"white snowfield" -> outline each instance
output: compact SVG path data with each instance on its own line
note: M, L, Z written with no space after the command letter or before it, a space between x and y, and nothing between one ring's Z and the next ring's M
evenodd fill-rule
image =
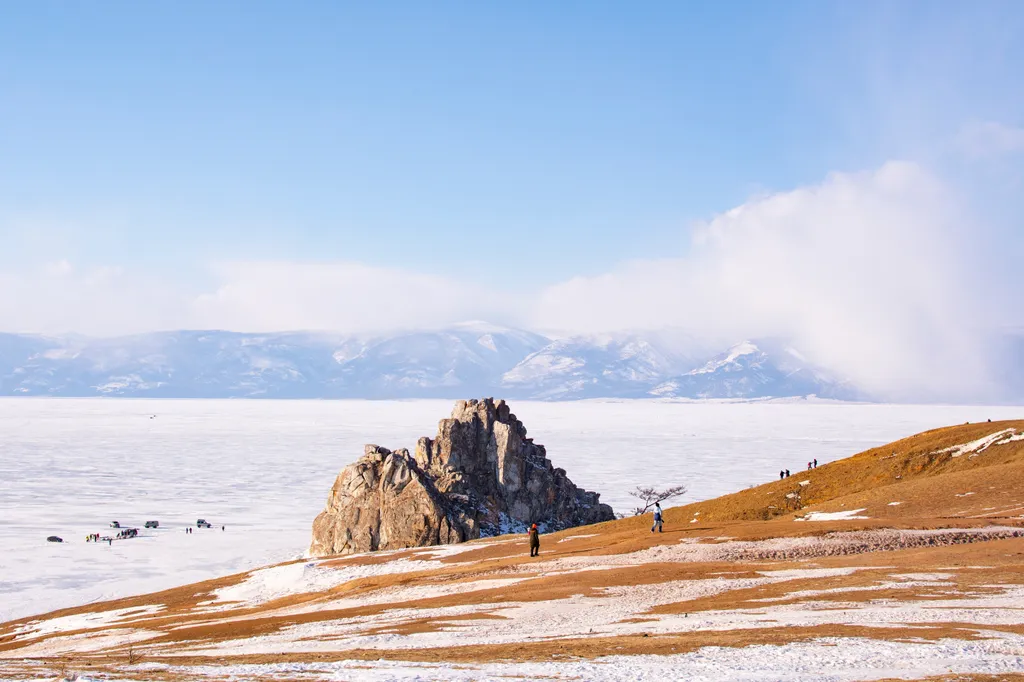
M706 647L691 653L662 656L648 655L607 657L562 662L463 664L449 664L378 661L350 661L190 667L181 671L211 680L260 678L351 680L370 682L505 682L522 678L547 682L582 680L594 682L649 682L686 679L701 682L856 682L886 678L915 679L952 673L998 675L1021 671L1022 636L988 630L979 641L945 639L936 641L901 642L856 638L820 638L811 642L741 647ZM125 668L131 679L144 680L154 672L166 671L169 666L149 662ZM68 682L100 682L100 678L77 676Z
M437 421L451 412L451 401L258 401L0 398L0 573L0 621L85 603L154 591L299 558L308 546L312 519L321 510L337 472L360 455L366 442L392 447L412 447L419 436L435 434ZM565 468L576 485L601 492L603 500L622 512L635 506L627 492L634 487L667 481L689 486L686 502L713 497L774 479L780 468L800 469L813 457L824 463L937 425L1020 417L1019 407L869 405L797 402L709 403L642 401L539 403L515 401L511 406L556 465ZM111 520L138 527L153 518L161 527L110 545L84 542L86 534L107 531ZM215 528L183 532L199 518L209 519ZM44 542L51 533L65 538L62 544Z
M860 639L822 638L809 643L797 643L778 646L763 645L740 648L707 647L691 653L665 656L616 656L587 660L552 663L494 663L475 666L441 665L437 664L348 661L328 664L280 664L273 666L236 666L207 669L212 678L231 673L240 677L272 670L283 677L297 673L323 674L333 679L357 679L369 682L448 680L461 682L526 678L545 681L586 680L597 682L622 682L676 680L684 679L702 682L851 682L892 677L909 679L955 672L998 674L1020 670L1020 653L1024 637L992 632L985 634L992 638L979 641L941 640L937 642L905 643Z

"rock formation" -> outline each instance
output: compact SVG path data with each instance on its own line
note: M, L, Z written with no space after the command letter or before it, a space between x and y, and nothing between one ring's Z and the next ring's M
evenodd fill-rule
M563 469L555 468L547 458L545 448L526 436L526 429L502 400L487 399L457 402L449 419L440 420L436 439L420 438L413 455L404 449L392 451L376 445L367 445L363 456L338 474L324 511L314 520L311 553L319 556L453 543L511 532L523 532L534 522L546 532L614 519L612 508L599 502L599 494L576 488Z

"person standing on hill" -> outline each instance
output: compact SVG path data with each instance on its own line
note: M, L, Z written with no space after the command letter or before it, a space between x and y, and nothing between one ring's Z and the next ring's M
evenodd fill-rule
M816 470L818 462L816 458L814 458L813 461L813 466Z
M531 527L528 534L529 538L530 552L530 557L539 556L539 550L540 546L539 537L539 532L536 522Z
M790 470L786 469L785 472L785 474L787 478L790 477Z
M780 470L780 480L785 478L785 472L784 470Z
M654 518L654 522L651 529L651 532L654 533L656 527L658 532L662 532L663 518L662 510L658 501L655 504Z

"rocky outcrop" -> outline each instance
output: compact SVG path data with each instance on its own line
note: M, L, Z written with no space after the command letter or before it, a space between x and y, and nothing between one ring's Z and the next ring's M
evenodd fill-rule
M457 402L449 419L440 420L436 439L420 438L412 455L406 449L392 450L369 444L360 460L342 470L333 486L325 510L314 520L311 553L319 556L453 543L511 532L523 532L534 522L546 532L614 519L612 508L599 502L599 494L577 488L562 469L553 467L543 446L535 443L504 401L488 399Z

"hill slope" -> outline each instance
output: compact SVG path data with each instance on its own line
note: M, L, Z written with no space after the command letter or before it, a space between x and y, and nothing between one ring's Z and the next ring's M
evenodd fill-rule
M840 507L862 501L887 498L885 502L901 502L885 513L896 515L909 511L900 498L919 498L924 491L926 498L912 510L922 517L954 517L957 511L992 499L990 492L968 490L971 500L954 497L971 481L985 479L989 474L1014 481L1024 463L1024 420L972 424L935 429L810 470L792 472L789 478L674 510L677 515L700 511L701 521L765 520L786 515L796 519L799 510L820 511L840 511Z

